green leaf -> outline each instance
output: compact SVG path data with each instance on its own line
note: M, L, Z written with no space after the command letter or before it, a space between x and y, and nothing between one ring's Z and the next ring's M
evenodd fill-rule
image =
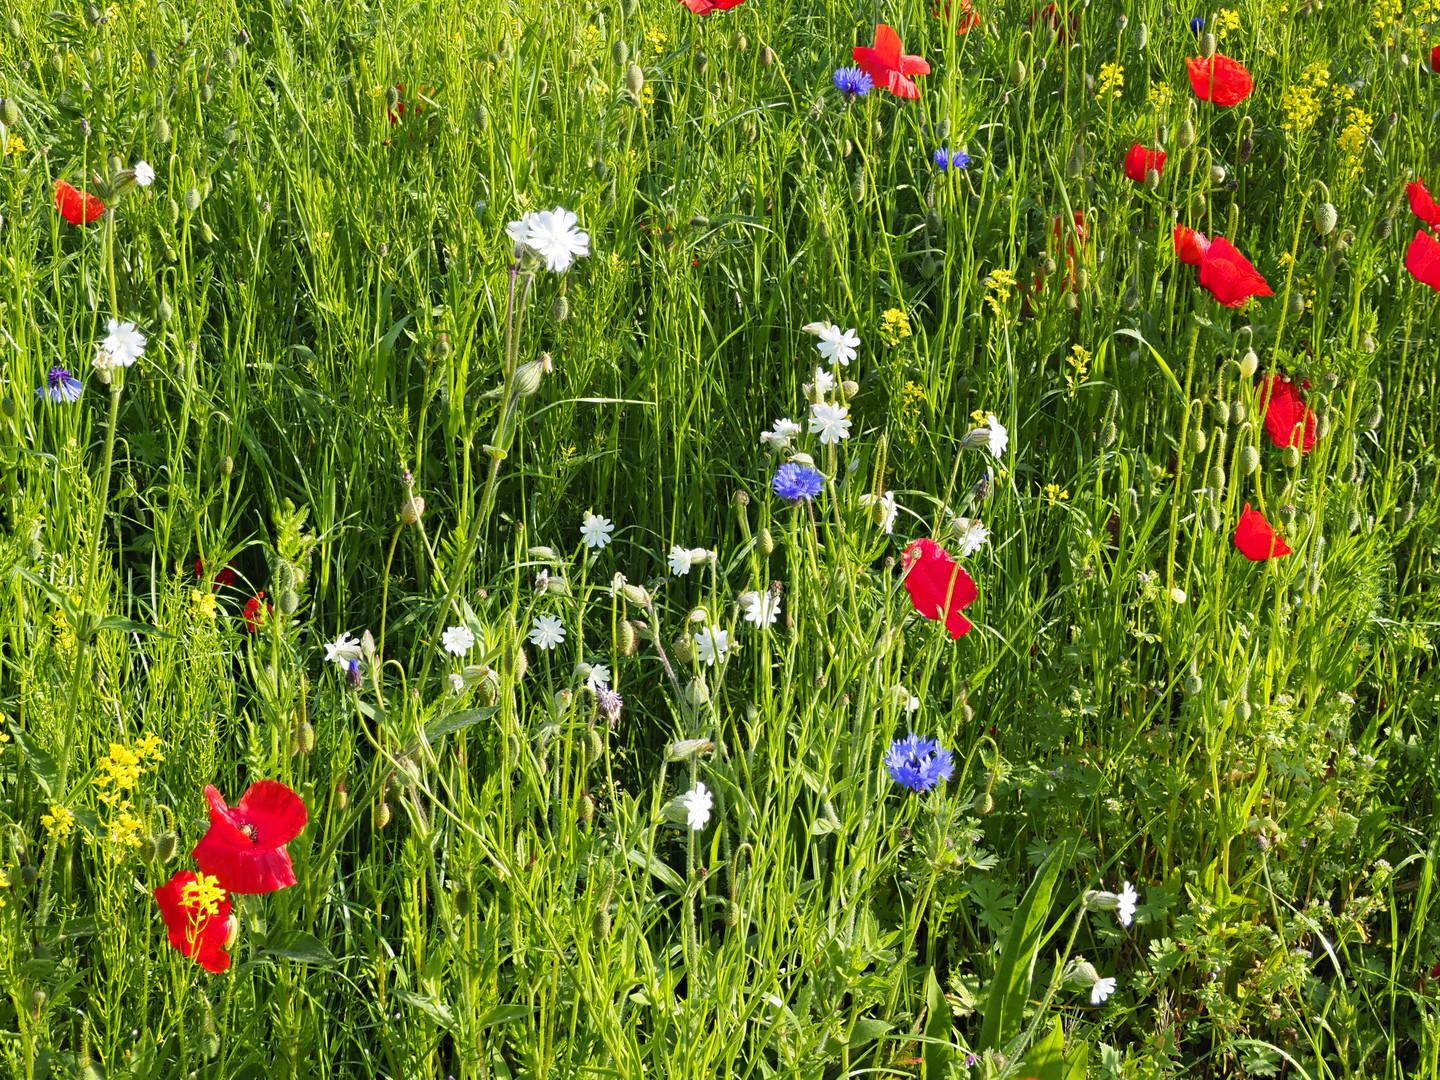
M1172 390L1181 401L1185 400L1184 392L1174 373L1160 352L1136 330L1127 328L1114 331L1115 335L1121 335L1133 338L1147 348L1164 375Z
M310 963L320 965L332 965L336 963L335 959L326 947L314 936L304 931L288 931L278 935L273 939L260 951L267 955L281 957L304 963Z
M65 613L72 627L76 626L78 610L68 597L48 582L26 569L17 566L13 573L42 591L54 603L61 607Z
M155 627L116 615L110 615L99 620L95 627L96 631L110 629L128 633L135 633L156 636L173 640L174 636Z
M1069 846L1062 844L1051 851L1042 864L1034 881L1016 908L989 991L978 1050L1000 1049L1020 1030L1041 934L1051 906L1053 889Z
M874 1018L862 1017L855 1024L848 1042L848 1046L853 1049L880 1038L890 1030L892 1025L886 1021Z
M926 1040L923 1051L924 1063L924 1077L928 1080L939 1080L946 1076L952 1053L949 1043L953 1033L953 1017L933 967L927 973L925 984L925 998L927 1013L924 1029Z
M17 746L27 761L39 785L47 798L53 800L58 798L59 778L59 770L53 758L36 744L28 735L12 724L9 729Z
M418 1009L440 1026L449 1029L454 1027L455 1021L453 1014L445 1004L432 996L419 994L394 987L390 992L392 996Z
M1064 1031L1062 1018L1057 1016L1047 1033L1033 1044L1024 1059L1021 1071L1027 1077L1032 1077L1036 1080L1065 1080Z
M684 882L674 870L657 859L652 855L647 858L646 854L632 849L627 856L628 860L641 868L646 869L668 888L679 894L683 894L685 890Z
M462 730L491 717L499 711L499 705L453 712L434 722L425 729L425 736L428 741L433 743L447 734Z
M479 1026L481 1030L494 1025L511 1022L531 1015L531 1010L527 1007L519 1005L496 1005L490 1009L480 1021Z

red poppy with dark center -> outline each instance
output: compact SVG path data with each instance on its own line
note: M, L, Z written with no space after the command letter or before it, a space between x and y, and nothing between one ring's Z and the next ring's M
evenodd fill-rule
M1079 32L1079 11L1072 11L1067 21L1064 17L1060 6L1052 2L1045 5L1037 12L1033 12L1029 17L1029 25L1033 27L1037 21L1041 21L1057 34L1058 40L1062 42L1067 41L1069 37Z
M57 179L54 186L57 209L64 219L74 225L88 224L96 220L104 213L105 205L98 197L80 191L63 179Z
M1235 532L1234 541L1237 548L1251 561L1265 561L1271 558L1291 554L1292 550L1278 534L1262 514L1256 511L1247 502Z
M1424 221L1432 228L1440 228L1440 207L1428 191L1421 177L1415 182L1407 184L1406 191L1410 207L1413 213Z
M259 591L246 602L243 613L243 617L249 632L254 633L258 631L274 607L264 600L265 592Z
M1273 292L1264 278L1244 256L1224 237L1216 237L1206 249L1200 264L1199 282L1225 307L1242 308L1252 296L1273 296Z
M1275 446L1282 448L1300 446L1302 453L1310 452L1316 440L1316 415L1301 399L1294 383L1286 377L1275 375L1261 381L1260 398L1265 404L1265 428Z
M1186 62L1193 91L1199 99L1224 107L1231 107L1246 99L1253 90L1254 82L1251 74L1240 62L1218 53L1208 60L1200 58L1187 58Z
M285 784L273 781L260 781L251 785L235 808L229 808L216 786L206 785L205 793L210 805L210 828L192 852L202 872L216 877L227 891L245 894L269 893L296 883L292 862L284 846L304 829L308 816L303 800Z
M184 870L176 873L168 882L154 890L171 945L187 957L191 957L212 973L220 973L230 969L231 956L227 949L237 928L232 912L232 903L217 883L204 880L193 871Z
M903 54L901 41L895 30L886 24L879 24L877 29L874 47L853 47L852 52L854 62L870 76L876 88L887 90L896 96L907 99L919 99L920 90L909 76L930 74L930 65L923 57Z
M1202 264L1205 253L1210 246L1210 242L1204 234L1183 225L1176 225L1174 232L1174 242L1177 254L1182 263L1198 267Z
M1440 242L1423 230L1419 230L1407 249L1406 268L1417 280L1440 292Z
M971 0L958 0L954 19L955 33L960 34L966 34L981 23L980 15L974 11ZM951 9L950 0L942 0L942 3L935 8L933 14L941 19L948 25L951 20Z
M978 591L970 576L943 547L928 538L912 542L902 553L905 586L916 610L925 618L934 620L944 616L945 625L954 640L967 633L972 625L962 614L962 610L977 599Z
M1162 174L1167 154L1162 150L1150 150L1142 144L1135 143L1124 158L1124 171L1126 176L1137 184L1145 184L1149 171L1153 169L1158 174Z
M740 5L745 0L681 0L682 4L693 13L702 16L706 16L715 10L730 10Z
M228 565L216 573L214 583L216 587L233 585L236 579L235 571ZM195 568L196 577L204 579L205 571L203 559L197 558Z

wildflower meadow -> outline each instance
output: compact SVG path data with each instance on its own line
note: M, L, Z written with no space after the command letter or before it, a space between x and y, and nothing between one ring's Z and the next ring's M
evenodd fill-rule
M1440 913L1436 909L1440 576L1436 385L1440 324L1440 1L1254 0L1219 9L1151 0L591 0L453 5L427 0L13 0L0 43L0 1077L99 1080L754 1078L1440 1080Z

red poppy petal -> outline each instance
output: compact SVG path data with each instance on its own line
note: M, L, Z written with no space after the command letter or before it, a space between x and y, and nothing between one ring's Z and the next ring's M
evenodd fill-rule
M1292 550L1275 531L1262 514L1253 510L1248 502L1243 511L1234 536L1236 547L1251 561L1262 561L1291 554Z
M298 836L307 823L308 815L303 799L287 785L276 781L262 780L251 785L235 809L236 816L242 821L253 826L255 830L255 846L263 848L278 848Z
M900 60L899 71L905 75L927 75L931 73L931 68L928 62L922 57L914 55L903 55Z
M1407 185L1406 190L1411 211L1432 227L1440 227L1440 207L1426 188L1422 178Z
M954 639L968 632L972 625L960 612L978 597L978 590L967 572L941 547L932 540L924 539L908 545L901 559L906 568L905 586L917 611L927 619L937 619L944 610L946 626ZM947 595L950 604L946 610Z
M902 47L901 40L897 32L890 26L882 23L876 27L874 51L879 59L887 68L899 70L902 56Z
M1229 57L1217 53L1211 59L1187 58L1186 63L1193 90L1199 99L1224 107L1234 106L1249 96L1253 89L1253 77L1245 67Z
M184 955L194 959L211 972L218 973L228 970L231 962L230 954L224 947L229 938L232 904L228 897L221 901L216 914L197 914L194 909L183 903L184 888L198 879L194 871L178 871L168 882L153 891L166 927L170 944Z
M1418 231L1408 247L1406 255L1406 268L1416 279L1436 290L1440 290L1440 242L1423 230Z
M192 853L201 871L216 878L227 891L244 894L266 894L298 883L290 856L283 848L270 849L262 848L237 849L224 843L211 842L211 834L206 834Z
M1253 296L1272 296L1273 292L1265 280L1245 257L1226 238L1217 237L1210 243L1201 260L1199 280L1201 285L1209 290L1223 306L1235 308L1241 307Z
M1282 448L1298 445L1307 454L1313 447L1315 439L1316 417L1313 411L1302 401L1294 384L1276 375L1261 383L1261 399L1265 404L1265 428L1275 446Z

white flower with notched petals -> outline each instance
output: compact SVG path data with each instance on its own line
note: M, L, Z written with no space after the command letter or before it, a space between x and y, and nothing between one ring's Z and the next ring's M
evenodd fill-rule
M1117 908L1117 917L1123 926L1128 927L1132 924L1138 903L1138 893L1130 882L1124 881Z
M624 574L617 571L613 576L611 585L609 591L612 597L617 596L622 588L627 584L627 580Z
M742 594L739 599L739 603L744 613L744 620L758 627L767 627L773 625L779 616L781 603L780 598L767 590L763 592L752 591Z
M611 679L611 672L608 665L597 663L589 665L589 673L585 681L586 686L592 691L596 691L609 687Z
M352 639L348 633L342 633L334 643L325 644L326 656L326 662L332 662L344 667L348 667L351 660L360 658L364 655L361 643L358 639Z
M774 421L774 431L762 431L760 438L762 445L766 445L776 450L785 450L790 444L790 440L800 434L802 430L802 426L788 418L781 418Z
M137 184L142 187L149 187L154 181L156 175L152 166L144 160L136 161L133 172Z
M986 425L988 432L987 448L994 458L998 459L1002 458L1008 445L1009 437L1008 430L993 413L986 413Z
M1104 1003L1113 993L1117 986L1117 980L1113 977L1105 977L1097 980L1091 988L1090 1001L1093 1006L1098 1006Z
M459 673L451 673L448 677L448 681L452 692L456 695L460 695L464 692L466 685L464 676Z
M706 826L710 818L713 804L713 796L703 783L697 781L696 786L682 797L682 804L687 813L687 824L693 831L702 831Z
M704 627L693 635L696 647L696 656L703 664L712 665L725 662L730 646L728 632L722 628Z
M475 640L473 632L466 626L457 625L450 627L443 632L441 640L444 650L456 656L463 656L473 647Z
M907 690L904 686L897 684L891 689L896 702L906 710L908 714L913 714L921 708L921 702L918 697Z
M871 493L863 494L860 498L860 503L862 507L870 508L872 521L887 534L892 534L898 512L898 508L893 491L886 491L878 498Z
M679 545L672 545L667 561L671 572L678 576L685 576L689 574L692 568L693 562L691 555L691 549L687 549Z
M810 433L818 435L822 445L830 445L848 438L851 425L847 406L821 402L811 406L811 416L809 424Z
M972 555L983 547L990 535L987 527L977 520L962 518L956 518L955 523L958 531L960 553L962 557Z
M544 615L534 619L531 630L528 635L529 640L538 648L544 650L553 650L564 642L566 634L563 624L559 618L549 615Z
M144 355L147 339L134 322L122 322L110 318L107 327L108 333L99 347L108 357L112 364L129 368Z
M558 206L554 211L530 211L519 220L508 223L507 232L516 245L517 253L522 249L528 249L544 259L548 270L562 272L569 269L577 257L589 256L590 251L588 234L576 228L577 220L575 213Z
M815 367L815 380L813 384L814 389L822 396L831 392L836 384L835 376L821 367Z
M614 525L609 519L589 512L582 521L581 533L585 546L592 549L602 549L612 542L610 534L614 531Z
M846 366L855 358L860 340L854 328L842 331L836 326L827 324L817 335L820 339L816 347L823 357L831 362Z

